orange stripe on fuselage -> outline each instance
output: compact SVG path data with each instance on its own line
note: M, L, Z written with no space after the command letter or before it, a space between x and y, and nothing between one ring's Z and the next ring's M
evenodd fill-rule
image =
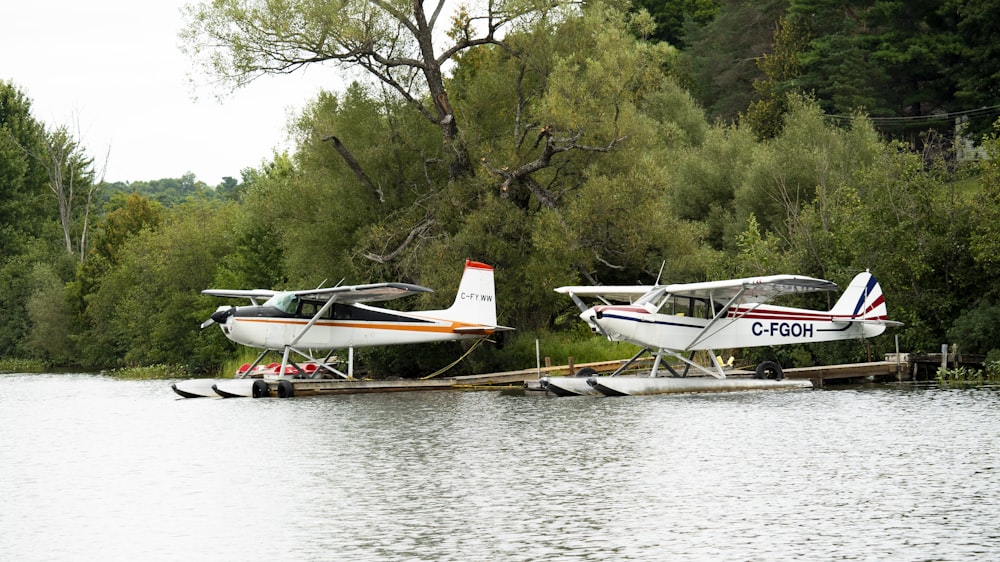
M328 321L316 322L313 327L347 328L358 329L370 329L425 333L457 333L455 329L466 327L475 327L478 325L456 322L451 322L448 326L406 323L395 324L391 323L363 323ZM305 326L309 321L277 318L236 318L235 321L239 322L293 325ZM484 327L482 333L490 333L494 331Z

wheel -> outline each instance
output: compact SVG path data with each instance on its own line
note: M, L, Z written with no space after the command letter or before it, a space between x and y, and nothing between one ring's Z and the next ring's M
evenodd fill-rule
M597 371L595 369L588 367L583 368L578 370L575 375L577 377L589 377L597 375Z
M767 379L782 380L784 377L783 371L779 364L773 361L764 361L757 366L754 377L758 379Z
M277 394L279 398L290 398L294 396L294 386L288 379L283 379L278 382L277 389Z
M267 382L262 379L257 379L259 380L255 380L252 386L252 396L255 398L269 397L269 388Z

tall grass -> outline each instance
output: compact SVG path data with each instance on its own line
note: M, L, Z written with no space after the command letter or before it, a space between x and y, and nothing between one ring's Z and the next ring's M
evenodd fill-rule
M569 363L571 359L574 364L608 361L627 359L639 351L640 347L627 343L611 342L604 338L587 333L582 335L575 333L541 333L539 334L523 334L506 345L503 352L512 356L512 361L522 368L533 367L536 363L536 340L541 361L544 366L545 358L549 358L552 365L564 365Z
M1000 384L1000 361L987 361L981 369L964 366L959 366L952 368L938 368L936 376L936 379L939 384L955 386L967 385Z
M184 366L157 364L148 366L134 367L126 367L112 370L103 373L114 378L129 380L158 380L180 378L188 378L192 375Z
M30 359L8 358L2 358L0 361L0 372L15 373L45 373L49 367L44 361Z

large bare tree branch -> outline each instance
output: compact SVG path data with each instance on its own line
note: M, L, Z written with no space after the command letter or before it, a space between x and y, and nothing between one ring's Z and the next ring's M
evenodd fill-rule
M185 7L188 27L180 33L188 53L206 63L211 73L238 88L263 75L289 73L311 64L329 62L360 68L395 91L429 121L440 127L445 149L449 154L449 174L451 178L475 174L445 87L443 67L458 54L475 46L495 44L509 50L499 37L502 29L518 19L574 3L558 0L539 4L488 0L484 13L469 15L462 6L455 16L450 45L437 52L435 48L436 27L446 6L446 0L435 1L429 20L422 0L412 0L408 11L402 3L385 0L346 0L335 4L298 0L275 2L263 0L216 0ZM424 76L421 84L397 76L398 70Z
M540 132L535 143L534 148L542 144L541 154L534 160L526 163L512 170L508 167L498 168L491 165L486 157L481 160L483 164L491 174L499 176L503 179L500 185L501 196L509 196L510 188L515 184L525 185L545 207L556 208L559 197L539 184L530 177L533 173L551 166L553 157L558 154L574 150L605 153L611 151L615 145L627 137L621 137L613 139L605 146L592 146L579 144L580 132L574 133L567 137L555 137L551 127L545 127Z
M329 141L358 179L362 184L378 197L380 202L385 202L384 194L381 188L377 187L367 174L353 155L335 135L329 135L321 139L324 141Z
M412 243L420 237L435 224L435 219L429 216L413 227L400 245L389 253L377 254L370 252L365 252L363 257L380 264L384 264L393 260L409 247Z

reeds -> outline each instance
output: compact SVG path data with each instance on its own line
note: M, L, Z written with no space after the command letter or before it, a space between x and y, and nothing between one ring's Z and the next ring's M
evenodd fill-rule
M938 368L936 376L937 383L945 385L967 385L971 386L989 384L996 384L1000 383L1000 361L987 361L982 368L978 368L960 365L952 368Z

